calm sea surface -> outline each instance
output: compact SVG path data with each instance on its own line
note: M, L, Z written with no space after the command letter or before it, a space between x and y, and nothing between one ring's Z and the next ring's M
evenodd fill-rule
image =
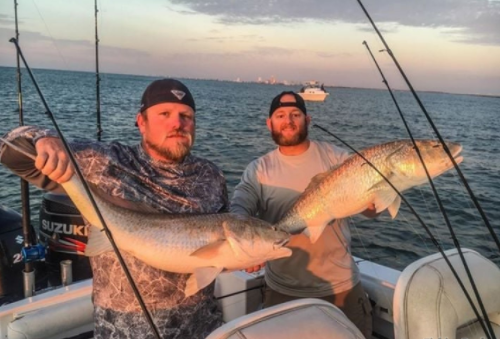
M197 136L193 153L216 163L226 174L230 196L248 162L275 148L265 125L265 121L271 99L283 90L296 90L300 88L274 85L238 83L206 80L184 80L194 95L197 106ZM500 137L499 133L500 98L436 93L419 93L420 97L444 138L462 143L464 160L460 166L480 202L496 232L500 236ZM387 91L365 89L329 88L330 96L324 103L308 103L307 107L314 122L328 129L357 149L396 139L407 138L403 124ZM412 261L437 251L429 238L405 205L401 207L400 214L393 221L386 212L374 221L359 216L350 220L355 255L400 269ZM69 138L96 139L95 75L90 73L41 70L33 70L39 85L63 132ZM134 118L143 90L154 78L150 77L101 74L101 101L103 141L119 140L132 145L139 141L139 134L134 125ZM454 170L434 180L461 245L476 250L500 264L498 251ZM427 184L405 194L445 249L453 247L449 232ZM14 68L0 67L0 135L18 125L16 72ZM396 91L395 95L416 138L432 138L433 134L426 120L409 92ZM23 88L25 124L52 127L26 73L23 74ZM19 179L0 166L0 204L20 211ZM41 192L32 187L32 219L36 226ZM340 144L320 130L313 127L310 131L311 138Z

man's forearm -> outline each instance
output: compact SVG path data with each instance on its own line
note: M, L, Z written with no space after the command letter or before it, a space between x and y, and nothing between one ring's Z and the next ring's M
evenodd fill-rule
M33 160L21 153L4 144L4 143L0 141L0 162L14 173L24 179L36 186L45 190L54 191L60 191L60 186L51 180L37 169ZM52 131L29 126L23 126L13 130L5 135L4 138L27 152L36 155L35 144L40 138L55 136Z

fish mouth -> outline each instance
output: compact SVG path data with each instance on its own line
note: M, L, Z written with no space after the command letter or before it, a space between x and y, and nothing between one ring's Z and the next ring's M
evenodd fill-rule
M274 243L273 248L276 249L280 248L284 246L289 242L289 238L285 238L287 239L282 239L275 242Z
M451 169L462 162L464 159L460 154L463 148L461 144L447 141L444 146L441 142L434 141L424 146L425 162L428 172L432 178L434 178ZM427 177L425 171L419 171L416 177L423 178ZM448 150L444 151L446 147Z

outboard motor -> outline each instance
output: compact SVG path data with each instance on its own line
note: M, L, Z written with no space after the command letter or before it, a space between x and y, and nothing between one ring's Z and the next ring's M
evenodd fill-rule
M0 205L0 305L16 301L24 298L23 277L23 271L25 266L21 252L24 244L22 225L22 216L17 212L9 208ZM46 284L45 277L44 262L35 262L34 267L36 274L35 289L40 289ZM36 242L33 236L32 243ZM33 227L31 233L34 237Z
M92 276L90 265L88 257L84 256L84 252L88 239L88 230L84 223L83 218L68 196L63 194L45 193L43 196L42 205L40 211L40 221L39 234L40 242L47 247L46 259L45 259L49 275L49 285L53 286L57 286L61 285L61 273L60 265L61 261L71 260L72 264L72 273L73 281L77 281L93 277Z

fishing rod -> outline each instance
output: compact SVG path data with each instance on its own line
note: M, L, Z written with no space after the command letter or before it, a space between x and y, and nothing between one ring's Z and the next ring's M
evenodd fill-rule
M20 56L38 94L46 111L47 114L54 126L73 166L76 174L80 180L91 203L103 227L103 231L108 238L131 287L150 326L156 338L161 339L159 332L147 308L129 271L106 223L91 193L88 185L76 161L73 153L61 131L55 118L46 101L30 68L25 59L17 40L12 38L8 41L14 43L19 56Z
M260 285L252 287L243 290L231 293L221 296L217 297L216 300L219 300L234 296L236 295L245 293L251 291L261 289L262 291L265 287L265 285Z
M29 185L27 181L21 178L20 181L21 198L22 212L22 220L23 246L25 250L32 246L32 239L30 219L30 214ZM33 264L31 261L25 260L25 267L23 271L23 284L24 294L25 298L33 296L35 287L35 272L33 268ZM17 76L18 107L19 119L19 126L23 126L24 124L23 97L21 76L20 57L18 52L16 52ZM17 0L14 0L15 24L15 35L17 40L19 40L18 17L18 12L17 10L18 4Z
M319 125L313 123L313 127L316 127L327 133L339 141L354 152L359 156L386 181L388 185L392 188L415 216L426 232L431 240L443 257L462 290L482 328L488 339L496 339L493 333L493 338L489 336L485 326L482 321L483 320L479 315L479 313L472 300L466 288L455 269L449 260L442 247L432 233L429 228L421 218L420 216L408 201L396 187L391 182L387 177L383 174L361 153L340 138ZM479 304L482 305L481 299L476 295ZM486 317L489 325L489 320L486 313ZM491 324L488 326L491 327Z
M99 48L98 27L98 13L97 0L95 0L95 39L95 49L96 71L96 104L97 126L97 137L98 141L101 141L101 136L103 131L101 127L101 120L100 97L100 81L101 81L99 73L99 51L98 53Z
M462 251L460 244L448 217L433 181L427 170L426 166L419 149L413 137L413 135L392 91L389 84L377 62L366 41L363 42L375 64L383 80L382 82L385 84L395 104L399 114L412 141L420 161L423 166L432 190L451 236L467 275L475 296L481 309L483 316L489 326L491 334L493 333L491 327L488 316L476 285Z
M397 101L386 78L385 77L379 65L371 51L366 40L361 43L364 44L367 49L377 68L383 80L382 81L386 86L399 113L403 118L403 122L413 142L413 140L412 135L409 129L406 119L404 119L403 114Z
M360 0L357 0L359 4L383 43L385 47L385 51L390 55L418 103L442 145L463 183L467 188L470 197L475 203L477 208L481 215L484 215L483 219L497 245L500 251L500 243L473 193L444 140L426 110L398 62L373 20ZM464 256L459 242L449 220L443 204L435 187L432 179L428 172L427 168L404 117L401 111L399 110L400 115L403 120L425 172L432 189L433 193L449 230L451 236L467 275L470 283L490 332L494 339L496 339L488 316L483 304L478 290ZM377 64L379 71L380 69Z
M434 132L442 144L444 149L454 166L471 199L482 218L497 246L500 252L500 242L479 202L475 196L466 179L462 172L455 161L450 151L441 135L417 94L396 58L392 51L386 42L381 33L360 0L357 0L363 11L372 25L385 47L385 51L387 52L394 62L422 111L426 117Z

